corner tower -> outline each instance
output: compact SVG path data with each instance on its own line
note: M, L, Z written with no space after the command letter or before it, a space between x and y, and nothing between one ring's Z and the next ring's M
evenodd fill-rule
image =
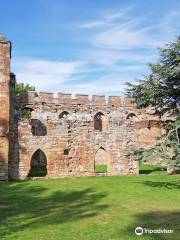
M8 163L9 143L8 137L9 131L9 122L10 102L10 68L11 48L11 42L5 37L1 35L0 36L0 180L7 180L8 178Z

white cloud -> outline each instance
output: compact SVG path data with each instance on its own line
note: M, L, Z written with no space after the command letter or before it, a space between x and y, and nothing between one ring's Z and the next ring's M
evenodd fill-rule
M124 51L108 49L96 49L98 50L87 51L86 54L86 59L90 59L88 60L91 61L101 65L106 65L107 67L111 67L111 65L119 64L121 63L118 64L119 61L126 63L126 65L131 64L129 63L134 63L135 65L139 64L140 65L145 64L152 61L157 57L150 52L149 52L145 54L141 53L135 53L131 51Z
M171 37L177 35L179 33L180 25L180 20L179 22L180 16L180 10L175 10L171 12L170 11L167 15L166 14L162 20L161 24L160 28L161 27L163 33L168 37L170 36Z
M125 19L130 19L128 15L129 12L134 8L133 6L129 6L129 7L122 9L119 11L106 11L103 16L102 15L100 20L95 20L84 23L79 26L82 28L87 28L87 29L103 27L112 26L114 25L114 21L116 20Z
M137 30L131 29L125 28L127 27L122 28L117 27L103 32L98 34L93 37L93 44L98 47L104 48L117 49L133 49L138 47L140 48L144 48L148 46L146 45L155 45L154 41L147 36L147 30L145 29Z
M17 81L20 82L28 83L36 87L36 89L41 90L56 90L53 88L59 84L59 85L74 78L76 74L80 73L81 69L85 64L79 61L73 62L48 61L47 60L25 59L14 59L12 64L13 66L13 70L16 74Z
M79 27L91 28L91 42L92 46L97 48L122 50L133 49L146 49L155 48L161 46L170 39L174 38L177 33L178 33L180 25L179 20L180 15L180 11L176 10L172 11L158 19L153 23L149 21L150 16L134 16L133 7L129 8L122 9L118 12L117 10L108 14L107 14L96 20L84 23ZM94 33L92 31L95 27Z
M86 79L85 72L86 74L86 65L82 62L63 62L29 59L13 59L13 69L16 74L17 81L27 83L35 86L37 91L67 92L74 94L78 93L93 94L117 95L121 95L123 91L125 85L123 75L110 74L97 78L91 79L93 80ZM126 67L118 69L113 69L116 71L123 71L132 70L133 67ZM130 77L128 80L132 80Z
M80 26L85 28L86 34L89 30L88 41L91 46L90 50L87 51L84 57L87 61L92 62L105 70L108 74L113 73L113 78L121 76L121 79L125 82L129 81L129 76L132 76L131 79L140 78L144 75L150 73L146 63L157 61L159 57L157 47L162 47L168 40L172 41L179 30L180 24L179 19L180 15L180 11L176 10L171 11L159 18L153 19L153 14L149 12L149 16L136 16L132 6L123 10L107 12L98 19L94 19L94 21L90 21ZM110 85L106 82L102 82L102 86L101 90L108 91L107 87L108 85L109 91L115 91L118 85L109 79ZM94 87L95 91L99 88Z
M122 76L118 76L115 74L109 74L109 75L98 78L93 81L74 84L65 83L61 85L64 91L66 92L70 92L74 94L79 93L87 94L91 95L96 94L109 96L107 95L122 95L124 91L125 85L125 84L124 80ZM134 80L130 78L126 80L128 81L132 81Z
M89 28L90 29L91 28L103 26L105 24L107 24L107 21L102 21L104 20L100 21L94 21L87 23L85 23L79 26L82 28Z
M87 36L86 43L87 48L76 57L80 60L67 62L59 61L51 61L43 59L23 59L21 58L13 60L13 70L16 74L18 82L22 82L31 84L35 86L37 90L58 92L61 91L73 93L99 94L114 95L119 95L123 92L127 81L134 81L133 79L141 76L147 72L146 62L155 62L157 58L157 53L156 48L169 40L173 40L180 25L179 22L180 13L178 10L170 12L165 16L154 21L152 25L147 16L134 16L133 9L135 8L131 6L124 9L104 12L100 17L89 22L81 23L78 27L78 32L82 41L83 36ZM73 31L77 30L73 28Z

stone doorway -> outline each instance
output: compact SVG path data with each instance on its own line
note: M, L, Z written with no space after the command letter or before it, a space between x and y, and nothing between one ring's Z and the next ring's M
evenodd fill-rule
M28 172L28 177L45 177L47 174L47 159L45 153L40 149L38 149L32 156L31 161L31 165L29 173Z
M108 159L107 154L104 148L102 147L100 147L97 151L95 155L95 159L94 164L95 172L99 175L107 175L107 163Z

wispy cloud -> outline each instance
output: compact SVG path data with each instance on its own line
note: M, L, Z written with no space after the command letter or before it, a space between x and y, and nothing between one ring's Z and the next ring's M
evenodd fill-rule
M155 21L149 21L149 18L153 16L150 12L148 16L138 16L133 12L135 7L131 7L117 11L108 13L107 13L99 18L81 25L90 33L89 42L91 48L86 53L86 58L98 65L103 66L109 73L113 73L113 79L121 77L124 78L124 82L131 81L136 78L140 78L148 72L147 63L152 62L156 62L158 58L157 47L161 47L170 40L174 40L176 34L178 33L180 26L179 20L180 16L180 11L176 10L171 11ZM117 88L116 82L109 80L111 84L105 83L111 90L115 85ZM100 79L106 79L106 75ZM130 77L128 73L131 73L132 78Z
M69 41L70 34L77 32L77 39L74 39L74 45L69 48L78 48L76 59L71 61L52 61L44 59L25 59L21 58L13 60L13 69L17 76L17 81L22 82L29 83L36 86L37 90L58 92L63 91L75 93L100 94L106 94L117 95L123 93L127 81L134 81L135 78L139 78L147 72L146 63L156 61L158 56L156 48L163 45L165 42L174 40L175 36L178 32L180 28L180 11L177 9L170 11L159 18L151 20L153 13L146 14L140 16L135 10L135 6L130 6L123 9L115 9L97 12L95 15L99 17L90 20L86 19L80 23L72 23L71 28L68 33L69 22L67 29ZM68 59L72 59L70 55L68 55ZM66 48L68 48L68 40Z
M76 77L76 74L80 73L80 70L84 65L85 64L79 61L73 62L47 61L49 60L26 59L14 59L13 70L15 71L17 80L18 82L22 82L31 84L35 86L39 90L55 90L53 86L59 86L63 83L67 81L69 81Z
M36 87L36 91L68 92L74 94L78 93L95 94L103 94L107 95L112 94L119 95L123 93L124 85L124 81L123 77L118 76L115 74L109 74L105 76L97 78L85 80L88 69L86 65L88 63L78 62L63 62L49 61L33 59L14 59L13 69L16 73L16 77L18 82L22 82L30 84ZM132 70L134 69L128 66L126 67L122 67L118 69L114 69L114 71L123 71ZM90 75L93 71L89 70ZM128 80L133 80L129 78Z
M93 37L93 41L92 42L95 46L103 48L116 49L122 49L122 50L126 49L143 48L147 48L147 46L154 46L158 44L158 42L149 37L147 33L149 31L145 28L146 29L137 29L139 30L131 29L126 27L120 28L122 27L116 27L98 34Z
M91 36L91 43L94 47L108 49L124 50L129 49L145 49L154 48L162 45L166 41L170 40L177 33L180 26L179 21L180 15L180 11L176 10L169 12L155 22L151 23L148 19L154 17L150 14L145 16L136 16L133 11L134 7L130 6L129 8L122 9L118 11L112 12L106 15L102 16L98 19L80 25L80 27L89 28L93 28L95 29Z
M121 64L124 63L125 63L128 65L134 63L135 65L139 64L140 65L150 62L154 60L156 56L155 53L150 52L146 52L146 54L130 51L120 51L109 49L93 49L91 50L86 52L86 58L90 61L94 62L101 65L105 65L111 67L111 65L115 65L116 64L121 65L117 63L121 60Z
M128 15L128 14L134 7L132 6L128 6L130 7L125 8L120 11L106 11L101 17L100 15L100 19L87 22L80 24L80 27L83 28L91 29L92 28L96 28L103 27L112 26L116 23L114 21L120 20L122 19L126 20L130 19Z
M179 22L180 16L180 10L178 9L173 11L172 11L165 15L162 20L160 26L161 29L163 34L167 36L174 36L178 34L179 34L180 30L180 20Z
M108 96L109 95L123 95L125 87L125 83L123 77L119 76L118 76L115 74L110 74L105 76L97 78L92 81L85 82L79 83L69 84L68 82L63 84L62 85L63 90L66 92L70 92L74 94L79 93L83 93L92 95L95 94L99 94ZM127 80L132 81L133 81L132 77Z

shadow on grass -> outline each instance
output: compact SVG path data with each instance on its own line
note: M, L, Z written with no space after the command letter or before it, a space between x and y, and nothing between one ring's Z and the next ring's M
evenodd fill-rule
M126 236L133 237L129 239L147 239L168 240L178 240L180 235L180 212L162 212L158 211L160 212L149 212L136 215L135 218L134 224L133 224L125 229L124 234ZM159 233L144 234L140 236L137 236L134 231L136 227L140 227L148 229L160 229L173 230L173 233Z
M160 188L175 189L180 189L180 181L163 182L159 182L155 181L157 182L151 181L146 181L142 183L142 184L147 186Z
M166 168L155 166L148 166L144 165L140 167L139 174L149 174L158 172L159 174L159 172L164 173L166 173Z
M43 226L44 228L50 224L60 224L62 223L80 220L85 218L89 218L98 215L100 212L108 207L108 205L99 204L99 201L106 196L106 192L96 192L91 188L87 188L83 190L69 191L71 190L63 191L57 191L50 194L50 190L44 187L38 186L30 186L28 182L22 183L12 183L2 184L0 190L0 237L11 235L10 234L24 230L29 229L29 230Z

